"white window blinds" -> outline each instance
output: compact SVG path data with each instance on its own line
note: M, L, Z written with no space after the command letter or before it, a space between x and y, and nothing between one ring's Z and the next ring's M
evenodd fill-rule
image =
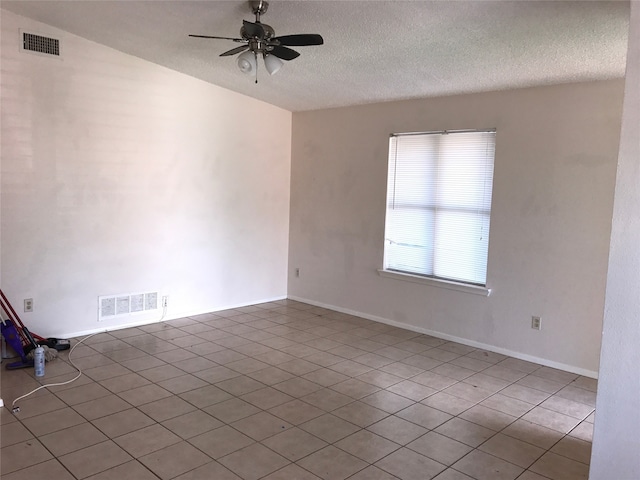
M495 130L487 131L463 131L392 135L390 139L385 240L385 269L480 285L486 285L486 280L495 142Z

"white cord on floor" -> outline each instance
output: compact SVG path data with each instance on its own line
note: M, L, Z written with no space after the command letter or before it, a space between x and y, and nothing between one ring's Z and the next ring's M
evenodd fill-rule
M19 412L19 407L15 406L16 402L27 397L40 390L44 388L56 386L61 386L69 384L75 381L82 376L82 370L74 363L71 357L73 352L77 346L81 344L86 340L94 336L102 333L106 333L106 331L102 332L97 332L92 334L85 337L79 341L73 346L69 352L68 359L70 364L79 372L73 379L63 382L58 383L46 384L42 385L31 391L13 400L12 405L12 412L15 413Z
M103 333L108 333L108 328L106 330L94 333L83 338L74 345L69 352L68 359L71 364L79 373L73 379L63 382L58 383L46 384L40 386L24 395L17 398L12 402L12 413L18 413L20 408L15 406L16 402L29 396L43 388L67 385L79 379L82 375L82 371L73 361L71 357L75 348L86 340L96 335ZM164 305L162 316L158 322L163 321L167 311L167 307Z

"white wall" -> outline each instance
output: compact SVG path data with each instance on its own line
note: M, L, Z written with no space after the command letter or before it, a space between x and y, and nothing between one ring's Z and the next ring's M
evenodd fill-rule
M618 80L389 103L297 113L293 117L289 296L442 335L595 377L598 368L613 193L624 81ZM388 142L389 133L497 127L495 171L487 282L493 293L488 298L379 276L376 270L382 266ZM544 326L540 332L530 329L531 315L541 315ZM292 273L300 267L299 279Z
M625 92L612 228L602 344L601 362L590 476L590 480L634 480L640 478L640 411L637 406L640 392L640 172L640 4L631 1L631 16Z
M159 318L158 314L97 323L97 296L154 290L171 297L166 319L286 296L290 173L291 113L3 11L2 16L2 174L1 247L2 287L25 323L40 335L66 336L124 323L150 321ZM48 58L19 51L19 28L61 39L62 59ZM22 315L22 299L34 298L35 312ZM250 120L269 120L259 129L251 128Z

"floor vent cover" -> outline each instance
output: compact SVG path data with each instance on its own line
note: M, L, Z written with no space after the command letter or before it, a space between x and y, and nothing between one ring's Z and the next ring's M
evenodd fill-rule
M60 56L60 47L58 39L43 36L26 32L22 32L22 40L23 50L56 56Z

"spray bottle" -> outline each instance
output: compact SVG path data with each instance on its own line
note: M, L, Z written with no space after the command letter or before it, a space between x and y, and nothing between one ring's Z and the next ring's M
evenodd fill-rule
M34 361L35 377L43 377L45 374L45 363L44 348L38 344L34 351Z

